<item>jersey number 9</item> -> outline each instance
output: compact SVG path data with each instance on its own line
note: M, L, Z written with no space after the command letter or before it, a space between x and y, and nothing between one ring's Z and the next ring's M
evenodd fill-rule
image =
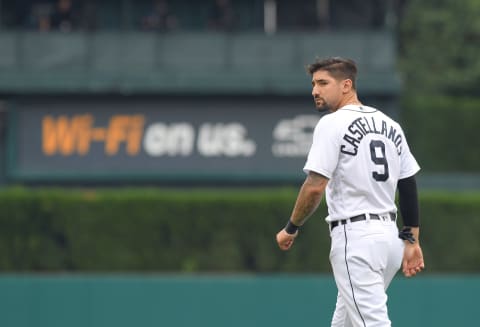
M375 180L381 182L388 180L389 174L388 163L386 157L385 145L383 141L377 140L372 140L370 143L370 149L371 159L374 164L383 166L383 173L376 171L372 172L372 175Z

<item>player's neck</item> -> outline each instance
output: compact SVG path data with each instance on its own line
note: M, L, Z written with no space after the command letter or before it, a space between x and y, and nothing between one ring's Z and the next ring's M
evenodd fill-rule
M357 94L353 92L349 94L339 103L338 109L348 105L354 105L361 106L362 104L358 99Z

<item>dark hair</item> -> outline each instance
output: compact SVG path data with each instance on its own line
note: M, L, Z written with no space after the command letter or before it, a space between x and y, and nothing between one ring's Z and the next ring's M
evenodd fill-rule
M350 79L352 82L352 88L355 89L357 70L356 63L352 60L339 57L333 57L324 59L317 58L315 62L307 66L306 68L310 75L312 75L317 71L321 70L329 72L332 77L336 79Z

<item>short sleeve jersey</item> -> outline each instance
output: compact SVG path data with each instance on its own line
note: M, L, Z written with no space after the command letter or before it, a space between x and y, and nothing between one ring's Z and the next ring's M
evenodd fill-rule
M404 134L399 124L377 109L367 106L347 105L332 113L323 116L316 125L313 136L313 142L304 169L306 173L310 171L323 175L329 179L326 190L326 198L329 214L327 218L328 222L367 213L380 214L388 212L396 212L395 195L398 180L413 176L421 169L411 153Z

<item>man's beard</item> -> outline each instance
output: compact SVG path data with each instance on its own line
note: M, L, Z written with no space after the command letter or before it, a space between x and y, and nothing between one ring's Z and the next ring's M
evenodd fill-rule
M320 106L318 104L317 106L316 100L318 99L314 99L315 101L315 103L317 111L322 113L325 112L330 111L331 108L329 104L327 103L326 103L322 98L323 102Z

